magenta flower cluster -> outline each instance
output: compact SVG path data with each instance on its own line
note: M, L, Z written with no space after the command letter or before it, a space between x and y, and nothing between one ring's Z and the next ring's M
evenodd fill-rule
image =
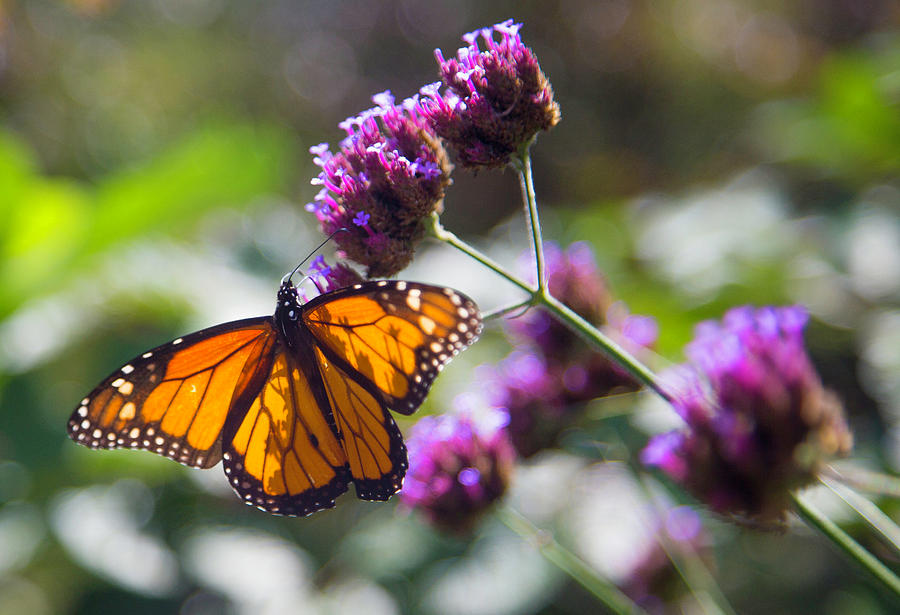
M331 152L326 143L309 149L321 171L311 183L322 187L307 209L315 214L324 233L330 235L334 233L341 257L366 265L368 277L390 276L405 268L412 259L415 247L425 233L423 220L433 212L440 212L445 189L449 183L450 164L439 140L430 132L424 119L416 113L416 100L410 98L398 106L388 91L373 97L375 107L342 122L341 126L347 133L337 152Z
M497 366L483 370L492 404L509 412L512 439L520 455L527 457L556 444L558 436L578 418L585 402L608 395L638 390L639 384L605 355L591 348L564 325L538 307L507 321L507 334L517 348ZM656 323L651 317L630 315L623 303L614 301L587 243L573 243L565 251L550 241L543 245L550 293L634 354L640 354L655 344L657 333ZM523 265L531 257L523 255Z
M443 144L444 140L457 150L459 163L467 167L500 167L510 162L511 156L531 142L538 130L547 130L559 121L559 107L553 100L552 90L532 51L523 44L517 30L522 26L509 20L490 28L484 28L464 37L469 46L459 51L458 59L445 61L439 50L435 50L447 93L439 94L440 83L422 87L422 92L397 104L389 91L374 96L375 107L340 123L347 135L334 153L325 142L309 149L321 171L312 183L321 189L307 209L315 214L324 233L334 236L340 256L365 266L367 277L386 277L398 273L410 263L416 246L425 235L427 217L442 210L444 193L450 182L451 167ZM479 33L487 49L480 52L477 40ZM499 33L500 41L493 40L493 32Z
M813 480L824 459L849 453L853 440L844 418L842 406L833 394L825 390L804 348L803 333L808 317L802 306L753 308L741 307L730 310L721 322L707 321L697 326L695 338L685 349L689 362L669 374L675 408L686 424L686 428L654 437L642 453L643 463L660 468L715 511L766 525L781 524L789 505L789 491Z
M543 73L533 52L522 43L519 33L522 24L508 20L489 28L483 28L462 36L467 45L458 50L456 58L445 59L439 48L434 52L440 67L442 81L423 87L421 105L423 115L427 117L436 133L448 142L457 154L459 163L465 167L502 167L541 130L549 130L560 121L559 105L554 101L552 87ZM443 94L439 91L442 85L446 88ZM480 49L479 38L485 49Z
M505 429L507 420L506 414L490 409L460 409L455 412L423 418L415 424L407 441L410 463L401 494L401 501L406 508L419 510L436 526L456 533L468 531L506 490L513 469L515 454Z
M353 269L344 263L339 262L332 266L328 265L323 256L319 255L313 260L309 268L309 276L313 281L321 293L328 292L356 284L363 281L362 276Z

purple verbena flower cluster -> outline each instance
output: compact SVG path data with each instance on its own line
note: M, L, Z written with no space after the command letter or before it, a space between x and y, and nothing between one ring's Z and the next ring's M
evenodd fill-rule
M563 250L557 243L547 241L543 244L546 277L550 293L591 323L602 323L614 300L600 271L597 266L590 246L585 242L575 242ZM538 347L545 356L557 357L571 351L577 334L543 310L530 310L524 314L506 321L507 330L513 342L533 344ZM528 250L519 257L518 270L529 283L536 284L534 256Z
M721 322L702 322L686 351L689 362L669 374L675 408L686 424L686 429L655 436L644 450L641 457L645 464L658 467L714 510L763 525L781 525L789 505L789 491L812 481L825 458L849 454L853 438L846 424L840 402L831 392L825 390L806 352L802 335L808 316L801 306L752 308L747 306L729 310Z
M313 260L309 268L309 275L316 285L320 292L328 292L336 290L362 282L363 278L359 273L344 263L338 262L333 266L329 266L326 262L323 256L319 255Z
M435 50L442 81L425 86L419 91L423 96L420 102L423 116L427 117L435 132L447 141L457 153L459 163L466 167L502 167L509 163L513 155L531 142L538 131L551 129L560 119L559 105L553 100L552 87L542 71L532 50L524 45L519 35L520 25L510 19L490 28L483 28L462 36L467 45L459 49L456 58L445 59L441 51ZM479 37L486 48L482 51L479 46ZM447 87L444 93L439 92L442 84Z
M577 418L584 402L612 394L638 390L639 384L605 355L590 348L564 325L538 307L508 321L508 335L517 348L497 366L483 371L493 404L509 412L512 441L520 455L527 457L554 444L559 434ZM556 244L548 242L543 245L550 293L633 353L640 353L655 344L657 332L655 322L649 317L630 315L622 302L614 302L587 243L574 243L564 251Z
M450 163L440 141L430 130L425 120L416 111L416 99L407 99L398 106L388 91L372 97L377 106L340 123L347 135L335 153L325 143L309 149L321 171L312 183L322 188L307 209L315 214L324 233L334 234L341 256L366 266L368 277L390 276L405 268L411 260L416 245L425 235L424 219L434 212L440 212L445 188L449 185Z
M477 411L466 408L442 415L424 417L414 425L407 440L410 464L401 493L401 501L406 508L420 510L435 525L450 532L460 533L468 531L506 490L513 470L515 455L506 430L506 414L485 407Z
M396 104L389 91L372 97L376 106L339 124L347 134L334 153L325 143L309 148L315 164L322 169L312 183L321 188L307 209L315 214L324 233L334 236L340 256L365 266L367 278L392 276L407 266L426 230L425 218L442 210L445 190L450 183L451 166L441 138L456 147L462 165L498 167L510 163L511 155L525 147L539 130L547 130L559 121L559 107L553 100L552 90L532 51L524 46L517 32L522 25L508 21L463 36L469 46L459 50L457 59L445 60L438 49L436 53L448 91L440 95L439 83L423 87L421 93ZM479 34L487 50L478 49ZM493 40L495 31L501 40Z

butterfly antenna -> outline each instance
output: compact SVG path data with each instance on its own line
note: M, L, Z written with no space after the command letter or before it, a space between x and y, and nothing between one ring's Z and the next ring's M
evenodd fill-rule
M301 272L301 266L307 261L339 233L348 231L349 229L342 227L331 234L303 259L290 273L285 275L282 279L282 284L289 282L295 273Z

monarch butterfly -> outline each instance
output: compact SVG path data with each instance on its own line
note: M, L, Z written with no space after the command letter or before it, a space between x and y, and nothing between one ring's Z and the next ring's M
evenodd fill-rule
M288 275L279 288L274 315L228 322L181 337L139 355L102 381L76 408L68 422L68 435L77 443L94 448L129 448L150 450L192 467L209 468L224 460L224 472L238 495L247 503L276 515L303 516L332 506L353 481L359 499L386 500L400 489L407 467L407 455L402 436L388 409L410 415L421 405L437 373L456 354L475 341L482 327L476 303L453 289L402 281L371 281L322 294L304 304Z

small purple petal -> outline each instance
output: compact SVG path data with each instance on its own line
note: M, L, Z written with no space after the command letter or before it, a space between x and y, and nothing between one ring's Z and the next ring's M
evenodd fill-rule
M482 476L478 469L472 467L468 467L461 470L458 475L458 479L461 484L465 486L473 486L477 484Z
M670 537L679 542L689 542L695 539L699 535L702 528L702 524L699 516L695 510L688 506L679 506L668 511L665 518L665 524L666 530Z
M317 255L313 260L310 265L310 271L320 272L329 269L328 265L325 262L324 255Z
M390 90L386 90L382 92L372 96L372 101L379 107L392 107L394 103L394 98Z

